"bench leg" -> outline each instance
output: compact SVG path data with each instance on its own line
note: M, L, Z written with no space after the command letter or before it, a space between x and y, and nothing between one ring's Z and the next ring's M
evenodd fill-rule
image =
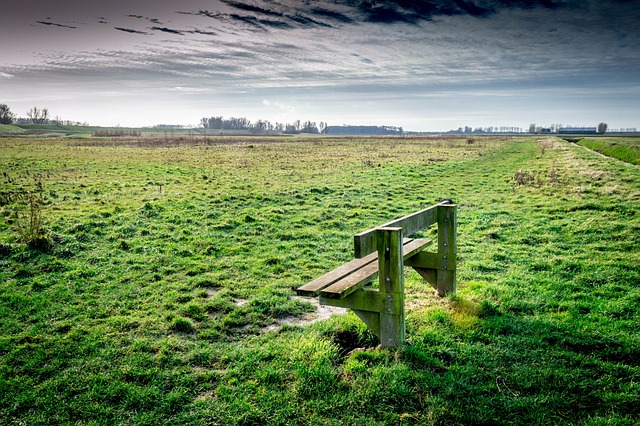
M406 265L412 267L433 287L437 290L439 296L443 297L448 294L455 295L456 291L456 254L457 250L456 233L456 205L438 205L437 215L438 221L438 253L432 253L423 251L406 260Z
M379 290L358 289L343 299L333 299L320 296L320 305L338 306L352 309L357 316L367 325L370 330L380 338L383 347L398 347L405 343L404 279L403 269L404 265L402 228L381 228L377 231L378 253L378 268Z
M402 243L403 239L402 228L390 228L379 228L377 232L379 273L379 290L383 299L380 315L380 336L381 344L386 347L395 347L403 345L405 341L404 285Z
M437 210L438 220L438 254L447 257L455 257L457 250L456 232L457 222L456 205L439 205ZM449 268L445 265L442 269L437 270L436 282L438 294L443 297L446 293L455 295L456 291L456 281L455 264L453 269Z

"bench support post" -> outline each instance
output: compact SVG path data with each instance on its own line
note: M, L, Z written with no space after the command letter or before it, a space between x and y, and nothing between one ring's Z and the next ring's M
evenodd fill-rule
M423 252L408 261L406 265L412 267L430 284L437 290L438 295L442 297L448 294L455 295L456 291L456 262L457 244L456 240L457 224L457 219L456 206L453 204L438 204L437 209L438 237L438 253L433 253Z
M456 205L438 205L438 254L443 255L443 264L442 269L437 269L437 292L441 297L448 293L456 295L456 277L455 262L453 269L447 266L447 259L451 257L455 257L457 251L456 232L457 221L456 214Z
M389 227L377 229L379 276L379 290L383 299L382 310L380 314L380 339L383 346L388 347L394 347L403 345L405 340L404 295L404 278L403 269L404 265L402 249L402 228Z
M403 231L400 227L377 228L376 235L378 250L378 274L379 286L378 290L363 288L359 289L342 299L333 299L320 296L320 304L350 308L368 327L375 334L380 338L383 347L395 347L402 346L405 342L404 284Z

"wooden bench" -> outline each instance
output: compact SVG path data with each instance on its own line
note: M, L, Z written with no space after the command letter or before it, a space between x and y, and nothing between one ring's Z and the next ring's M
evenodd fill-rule
M351 309L380 339L383 346L394 347L405 343L404 295L404 266L412 267L443 296L456 293L456 207L451 200L446 200L425 209L358 234L354 236L354 251L355 259L298 288L296 294L309 297L318 296L321 305L337 306ZM425 251L431 240L405 238L436 223L438 227L437 252ZM369 286L378 275L378 289Z

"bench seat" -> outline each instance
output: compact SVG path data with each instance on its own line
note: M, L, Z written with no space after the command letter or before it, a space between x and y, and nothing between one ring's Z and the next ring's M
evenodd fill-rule
M378 253L374 252L362 258L355 259L312 281L300 287L296 290L298 295L311 297L320 295L326 298L337 299L343 299L375 278L378 271ZM432 241L428 239L404 239L403 244L403 257L405 260L415 255L425 248Z

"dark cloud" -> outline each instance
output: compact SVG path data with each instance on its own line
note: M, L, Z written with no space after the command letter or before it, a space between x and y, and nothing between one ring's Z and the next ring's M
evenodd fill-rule
M229 17L234 20L262 29L266 29L264 27L286 29L291 28L291 26L285 22L281 21L262 19L260 19L254 16L233 14L230 14Z
M333 27L328 24L308 17L301 14L291 15L286 14L285 17L295 22L303 27L317 27L315 26L324 27Z
M421 0L417 1L403 0L395 0L380 2L366 0L356 1L344 0L346 1L336 1L335 4L346 6L357 11L362 19L369 22L388 24L401 22L414 24L422 20L430 20L438 16L456 16L467 15L480 18L484 18L495 14L501 10L512 8L530 9L537 8L556 9L566 7L578 7L581 3L574 0L492 0L488 1L474 0ZM333 11L324 10L319 12L331 16ZM335 16L335 19L340 19L340 16Z
M184 34L180 31L164 27L154 27L156 26L150 28L152 29L150 30L164 32L166 33L179 35L183 35Z
M193 34L198 34L203 35L214 36L218 34L215 32L208 31L197 29L189 31L184 31Z
M307 27L319 26L326 27L331 27L331 25L306 16L299 12L295 14L285 12L278 10L274 10L254 5L231 0L221 0L225 3L239 10L261 14L266 16L275 17L295 22L298 26ZM292 28L292 26L283 22L285 25L275 23L283 21L266 21L267 25L276 28Z
M141 31L126 28L118 27L114 27L116 30L129 33L136 34L147 35L148 33Z
M320 17L327 18L334 20L341 23L352 23L353 19L342 13L332 10L321 8L313 8L309 10L309 14L310 13Z
M49 26L53 26L62 28L71 29L77 29L77 27L75 26L71 26L57 23L44 21L36 21L36 23Z
M221 0L225 3L237 9L249 12L253 12L263 14L269 16L273 16L280 17L284 15L280 12L253 5L230 0Z
M371 0L337 0L321 2L315 7L309 7L309 2L297 1L290 1L285 4L272 1L253 2L249 3L236 0L220 0L238 12L231 13L211 12L207 10L201 10L197 12L180 12L178 13L197 15L223 20L229 19L246 24L255 28L268 29L283 29L325 27L332 28L336 26L358 22L367 22L385 24L405 23L416 24L421 21L428 21L440 16L468 16L484 18L497 14L502 10L517 8L522 9L557 9L567 7L584 7L584 4L576 0L420 0L416 1L406 0L377 1Z
M224 15L214 12L211 12L207 10L200 10L197 12L195 12L179 11L175 13L185 15L202 16L210 18L219 19Z

